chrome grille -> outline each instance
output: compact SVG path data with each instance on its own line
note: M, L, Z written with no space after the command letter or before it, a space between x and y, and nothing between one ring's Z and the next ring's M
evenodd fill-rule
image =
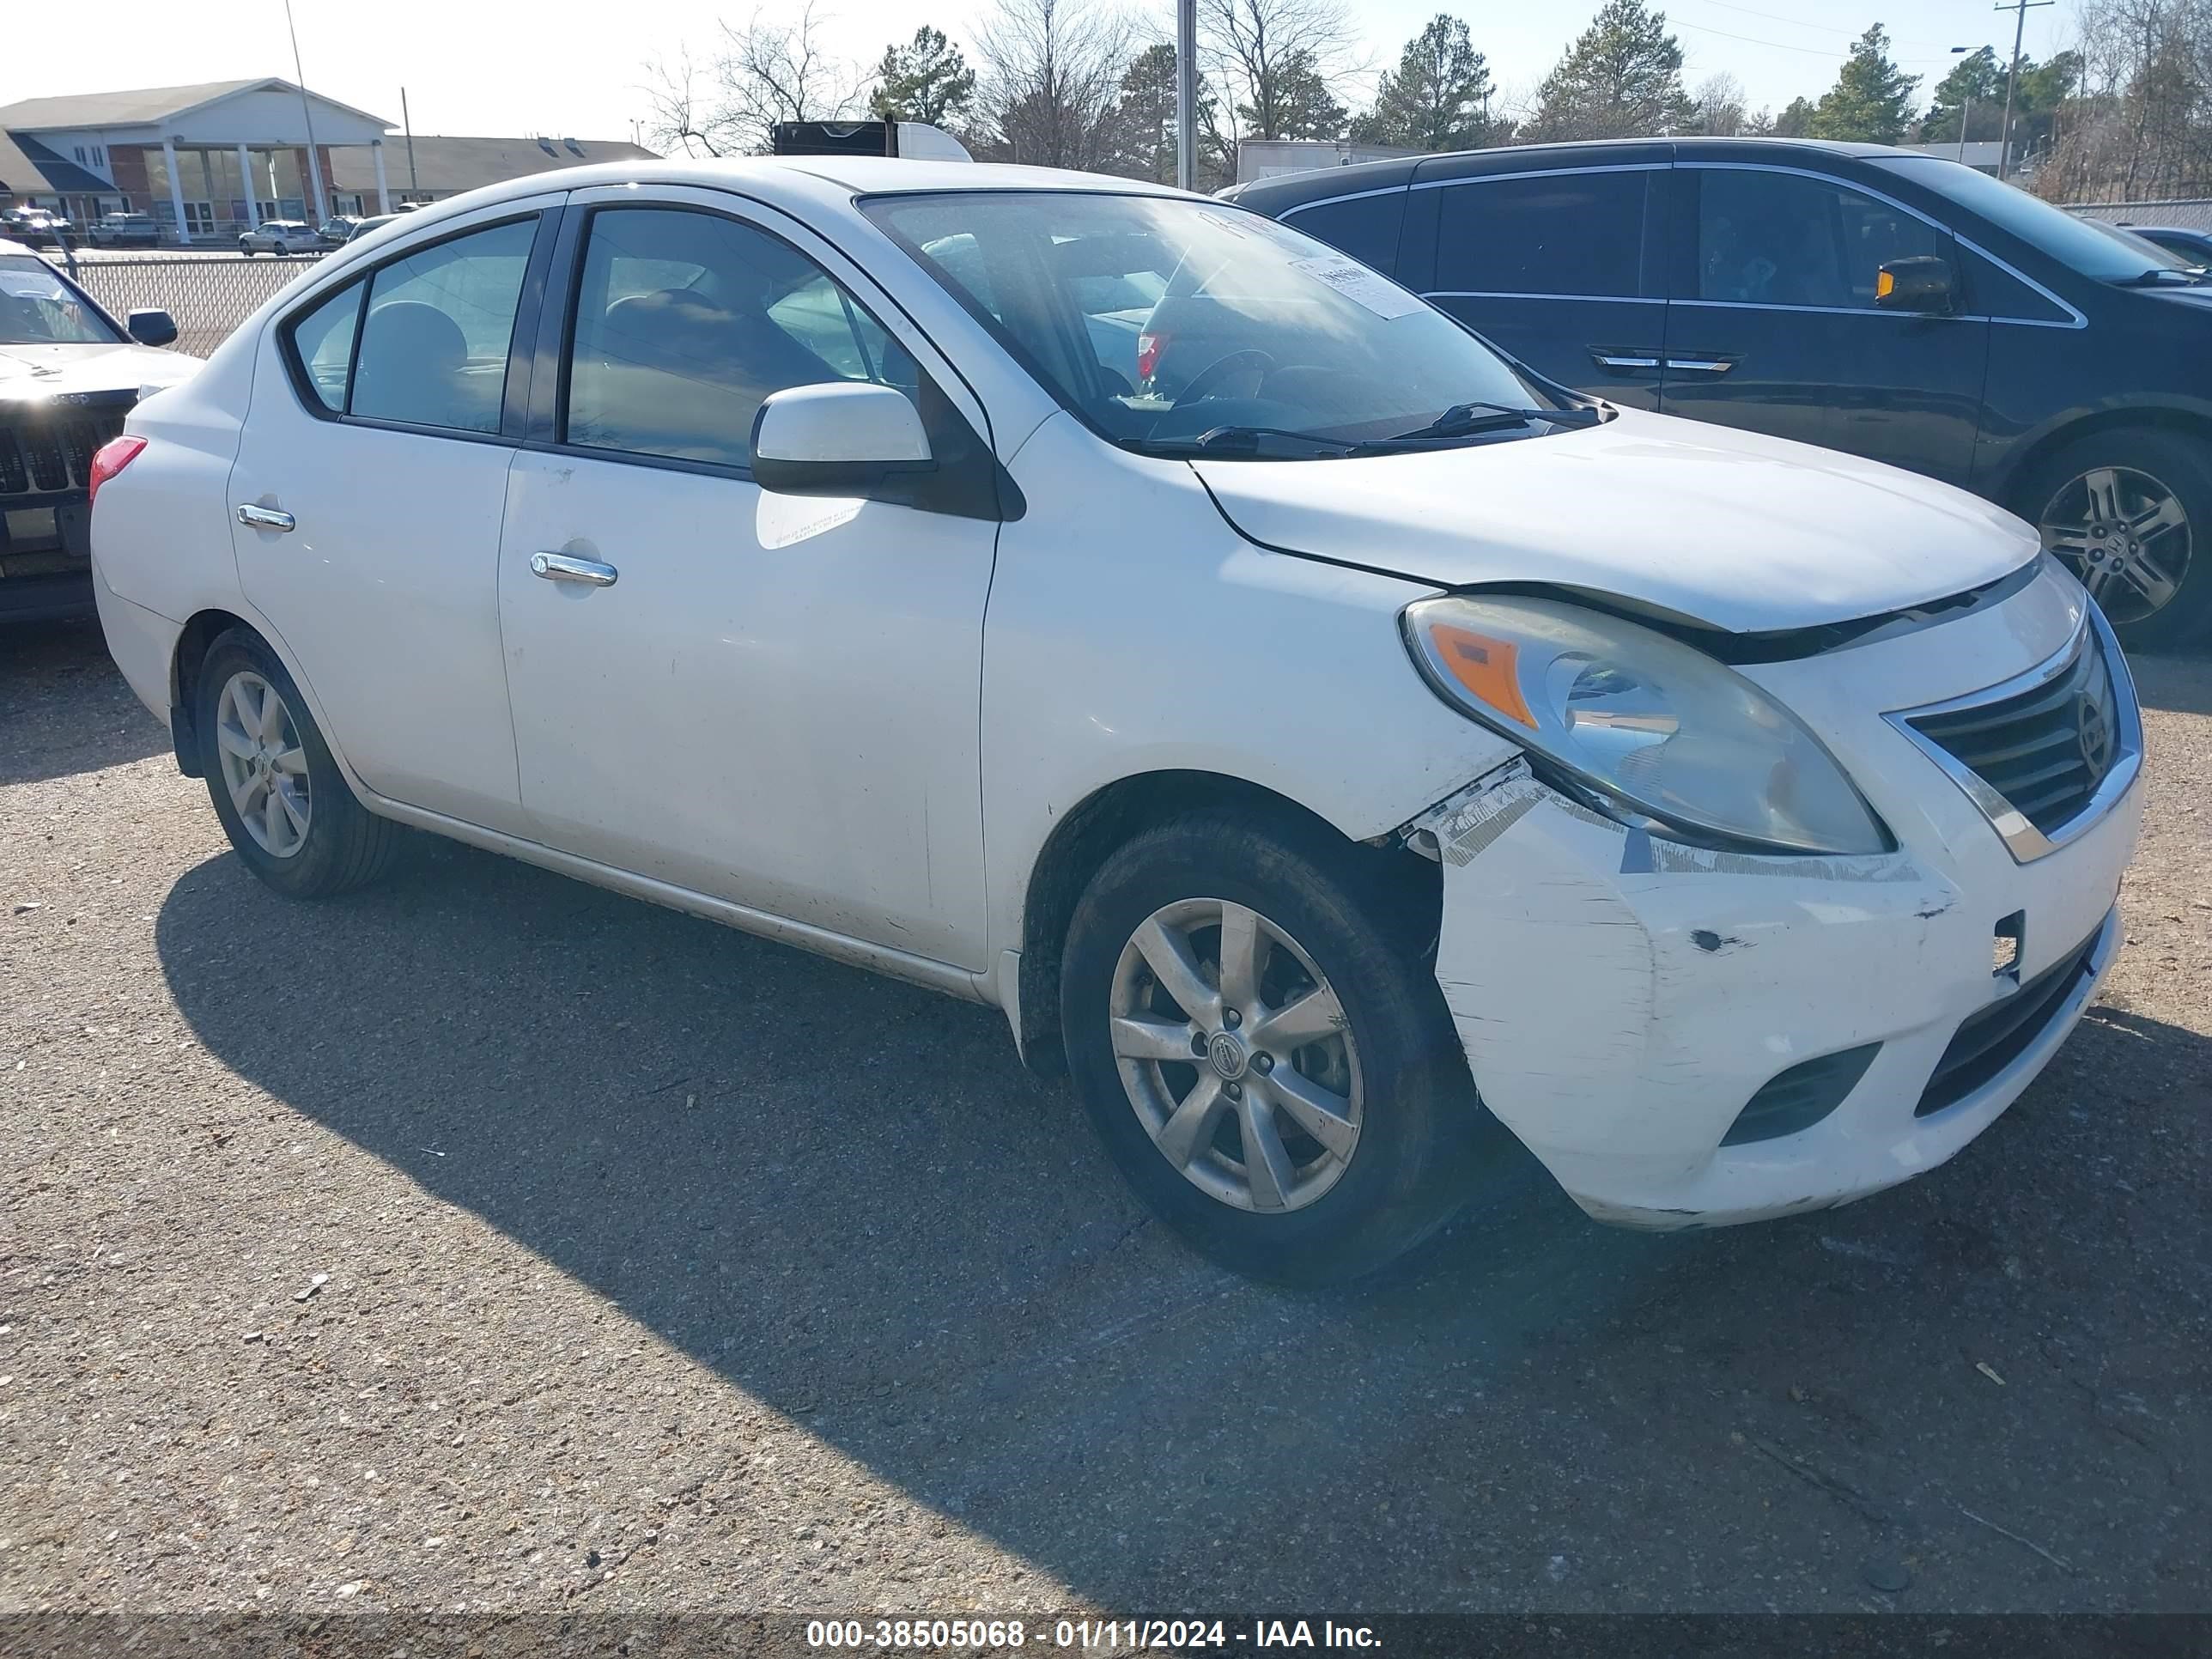
M2068 647L2048 662L2010 682L1947 702L1892 714L1887 718L1942 768L1984 813L2019 860L2040 857L2083 830L2124 793L2141 767L2141 721L2116 641L2100 615L2091 610Z

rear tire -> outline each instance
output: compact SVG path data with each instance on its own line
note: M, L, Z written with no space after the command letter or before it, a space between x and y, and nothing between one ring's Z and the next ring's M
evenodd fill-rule
M2156 647L2199 643L2212 635L2212 446L2179 433L2150 427L2126 427L2095 433L2066 444L2035 467L2017 493L2016 510L2037 526L2045 546L2085 582L2128 647Z
M355 797L284 665L257 635L239 627L223 633L210 647L199 672L195 714L203 769L213 805L242 862L268 885L291 898L331 896L368 884L383 873L397 851L401 826L368 812Z
M1465 1201L1474 1170L1506 1136L1480 1106L1424 947L1432 915L1382 855L1346 847L1318 828L1206 811L1141 833L1106 860L1078 906L1064 951L1061 1025L1073 1082L1111 1158L1148 1206L1202 1253L1238 1273L1284 1283L1313 1285L1352 1280L1388 1267L1437 1231ZM1187 963L1154 972L1163 936ZM1244 968L1223 991L1223 956Z

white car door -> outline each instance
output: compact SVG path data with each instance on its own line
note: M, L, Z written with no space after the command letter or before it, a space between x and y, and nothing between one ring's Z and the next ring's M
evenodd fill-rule
M264 331L253 404L233 471L234 538L242 587L301 672L335 745L368 787L393 799L508 833L524 830L498 617L496 573L508 469L522 428L525 376L509 393L510 343L532 290L532 254L553 195L509 204L455 222L438 238L389 257Z
M522 799L541 840L565 852L848 938L972 970L984 961L979 736L981 630L998 530L996 518L765 493L748 472L750 431L763 398L789 386L866 379L897 386L916 398L935 432L957 430L988 465L982 411L948 366L860 272L793 219L721 191L604 190L573 198L540 330L540 365L567 351L562 374L538 374L531 434L509 477L499 587ZM556 315L556 292L568 294L572 323Z

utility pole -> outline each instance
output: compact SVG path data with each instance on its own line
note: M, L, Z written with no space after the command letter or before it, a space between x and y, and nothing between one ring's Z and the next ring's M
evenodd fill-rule
M403 87L400 90L403 110L403 128L404 134L409 171L410 195L419 195L419 183L416 174L415 153L412 142L411 120L409 112L406 89Z
M2015 85L2019 68L2026 9L2054 4L2057 0L2001 0L1992 9L1996 10L2013 9L2016 13L2015 40L2008 74L1997 176L2001 181L2007 176L2009 165L2009 144Z
M1177 138L1176 183L1179 188L1193 191L1196 187L1195 120L1196 117L1196 46L1195 0L1176 0L1176 119Z
M307 132L309 180L317 224L328 221L319 155L313 132L309 98L304 85L304 76L289 0L284 0L288 29L295 58L295 73L300 78L301 103Z

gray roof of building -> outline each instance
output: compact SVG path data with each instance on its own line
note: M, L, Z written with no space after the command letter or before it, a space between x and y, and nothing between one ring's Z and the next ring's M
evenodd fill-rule
M625 141L491 137L455 137L417 134L412 139L415 178L420 189L441 192L459 191L538 173L591 163L659 159L654 152ZM367 146L334 147L331 153L336 187L347 191L374 190L374 158ZM386 184L395 193L409 188L408 139L390 135L384 143Z
M51 130L147 125L160 122L244 91L269 87L297 93L295 85L279 77L265 76L180 86L100 92L36 98L0 106L0 129ZM310 98L372 120L381 119L309 89Z

